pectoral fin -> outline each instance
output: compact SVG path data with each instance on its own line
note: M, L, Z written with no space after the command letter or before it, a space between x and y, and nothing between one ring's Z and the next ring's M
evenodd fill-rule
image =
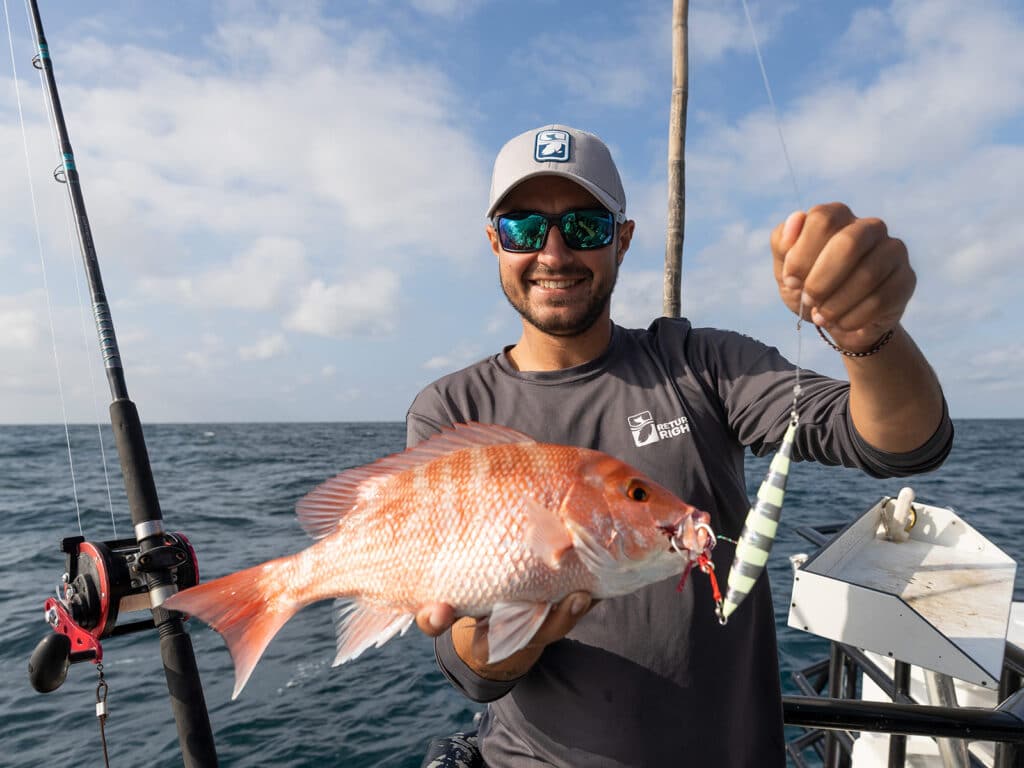
M534 499L527 499L523 506L526 516L525 540L529 549L552 569L558 568L564 555L573 545L572 538L558 514Z

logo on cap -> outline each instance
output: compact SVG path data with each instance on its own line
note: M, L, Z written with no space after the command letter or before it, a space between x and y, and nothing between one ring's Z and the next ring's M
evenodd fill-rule
M568 132L560 130L544 130L536 134L534 159L539 162L567 162L570 158L570 136Z

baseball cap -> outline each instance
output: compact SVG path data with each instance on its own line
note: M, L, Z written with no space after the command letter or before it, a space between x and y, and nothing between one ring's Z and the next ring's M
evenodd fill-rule
M560 124L553 124L525 132L508 141L497 154L493 169L487 218L491 218L503 200L514 187L528 179L539 176L562 176L582 186L592 194L621 221L625 220L626 198L619 174L608 148L602 140L594 134Z

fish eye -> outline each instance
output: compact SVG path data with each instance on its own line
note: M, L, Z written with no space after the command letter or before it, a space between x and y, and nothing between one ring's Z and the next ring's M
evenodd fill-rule
M648 490L639 480L631 480L626 490L626 495L632 500L638 502L644 502L648 500L650 495Z

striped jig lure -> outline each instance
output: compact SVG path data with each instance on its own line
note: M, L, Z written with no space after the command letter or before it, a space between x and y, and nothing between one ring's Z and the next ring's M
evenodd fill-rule
M725 598L717 603L716 610L720 623L725 625L729 617L744 600L765 568L776 534L784 498L798 416L794 410L780 446L757 493L755 504L748 511L742 532L736 546L735 556L729 573Z

